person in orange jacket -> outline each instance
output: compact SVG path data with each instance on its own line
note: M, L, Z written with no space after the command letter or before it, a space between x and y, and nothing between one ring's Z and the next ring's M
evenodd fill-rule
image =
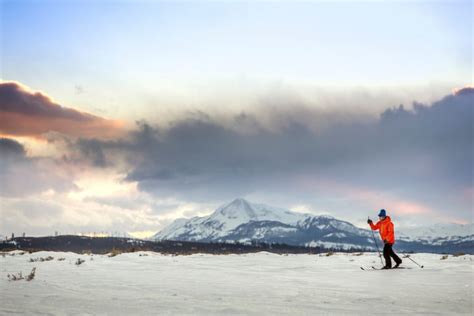
M403 262L394 252L392 247L395 242L394 227L390 217L386 215L386 210L382 209L379 213L379 220L374 226L372 220L368 219L368 223L372 230L379 230L380 235L384 243L383 254L386 264L382 269L391 269L392 265L391 258L393 258L396 264L395 264L394 268L396 268Z

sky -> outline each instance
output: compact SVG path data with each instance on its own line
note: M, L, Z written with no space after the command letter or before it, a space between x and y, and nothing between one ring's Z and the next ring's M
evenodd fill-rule
M472 223L474 186L473 181L473 1L153 1L21 1L0 0L0 212L0 234L21 233L42 235L54 233L127 232L140 237L149 236L177 218L207 215L220 205L240 196L256 202L314 214L329 214L363 227L367 216L375 216L378 209L385 208L400 227L413 227L439 222Z

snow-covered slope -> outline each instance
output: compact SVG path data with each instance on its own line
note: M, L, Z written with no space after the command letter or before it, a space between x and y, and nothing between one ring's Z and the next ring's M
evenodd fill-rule
M299 221L308 217L310 215L301 214L292 212L285 209L273 207L262 204L251 203L241 198L238 198L230 203L219 208L209 217L208 221L210 222L215 221L223 223L225 225L223 229L228 231L237 227L242 224L252 221L277 221L288 224L295 224Z
M465 251L463 246L459 247L459 245L471 245L471 249L474 242L474 224L460 224L451 223L447 224L437 224L430 226L407 229L403 229L397 234L400 241L415 242L437 246L444 246L449 245L453 247L458 247L463 252L472 252L470 251Z
M474 235L474 224L462 224L450 223L448 224L437 224L430 226L411 228L403 229L402 228L398 234L401 238L408 240L428 240L428 241L440 238L447 238L464 237Z

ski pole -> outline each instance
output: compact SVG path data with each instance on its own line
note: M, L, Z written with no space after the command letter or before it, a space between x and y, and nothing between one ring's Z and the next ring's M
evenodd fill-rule
M376 241L374 231L371 229L373 239L377 249L378 254L382 264L383 267L384 265L384 264L382 260L382 259L378 245L378 243ZM369 216L368 219L370 219Z
M421 268L424 268L424 266L419 264L414 260L409 256L411 255L405 254L405 258L408 258L409 259L416 264Z

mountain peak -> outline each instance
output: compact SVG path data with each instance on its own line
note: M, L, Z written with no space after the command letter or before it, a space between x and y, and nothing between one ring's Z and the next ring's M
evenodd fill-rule
M336 219L333 216L325 214L320 215L314 216L314 217L322 219L326 219L331 220Z
M250 205L250 202L243 198L236 198L236 199L229 203L228 205L232 205L241 206Z
M229 203L225 205L218 208L211 216L212 219L216 219L222 217L222 216L226 218L233 219L242 219L246 218L251 219L257 216L256 212L252 204L246 200L242 198L237 198Z

